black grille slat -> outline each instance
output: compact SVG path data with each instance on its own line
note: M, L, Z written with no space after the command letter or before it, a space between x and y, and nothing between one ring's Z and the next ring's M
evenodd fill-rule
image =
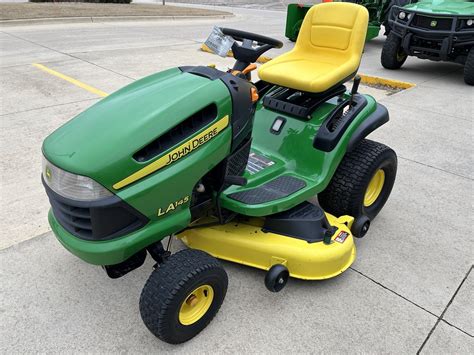
M177 144L190 137L199 130L203 128L217 118L217 105L212 104L192 115L167 132L163 134L148 144L133 155L134 159L139 162L145 162L159 155Z
M64 228L72 232L74 232L81 236L85 236L90 237L92 234L92 227L91 220L84 219L80 219L65 213L63 209L57 208L60 204L56 203L52 204L54 213L59 222L60 221Z
M75 218L74 218L70 221L70 225L76 228L77 229L88 230L92 231L92 225L90 220Z
M415 19L414 17L412 24L415 27L424 28L422 29L438 30L447 31L451 30L452 24L453 19L449 18L438 18L420 15L415 15ZM432 26L432 21L436 21L436 26Z
M84 208L72 207L61 203L57 201L54 201L50 203L57 209L61 210L64 214L79 218L90 219L90 210L86 208Z

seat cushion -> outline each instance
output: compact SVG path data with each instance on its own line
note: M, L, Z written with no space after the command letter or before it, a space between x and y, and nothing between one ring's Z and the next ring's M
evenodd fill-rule
M349 79L355 75L359 67L368 24L368 10L362 6L350 3L323 3L312 7L305 17L294 49L274 59L260 67L258 73L261 79L270 83L302 91L316 93L322 92Z
M266 64L266 67L259 71L259 75L262 80L281 86L290 88L306 92L317 93L323 92L351 77L354 73L353 65L349 63L339 63L335 62L331 63L308 59L302 56L298 56L288 53L277 58Z

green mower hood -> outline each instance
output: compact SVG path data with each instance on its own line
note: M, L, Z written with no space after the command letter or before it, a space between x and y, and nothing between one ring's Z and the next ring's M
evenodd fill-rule
M100 101L55 131L43 143L43 154L53 164L69 172L90 177L112 191L114 184L145 166L154 160L155 156L141 161L134 158L134 154L195 113L212 105L218 117L230 114L230 100L227 88L220 80L210 80L200 76L184 73L177 67L141 79L123 88Z
M432 14L455 15L464 15L468 16L470 15L474 17L474 2L467 0L422 0L417 2L404 6L405 9L420 12L428 13Z

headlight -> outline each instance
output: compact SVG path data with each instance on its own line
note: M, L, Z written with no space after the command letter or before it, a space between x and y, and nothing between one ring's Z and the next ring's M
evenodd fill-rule
M469 26L470 27L474 25L474 20L472 19L468 19L466 23L468 27Z
M398 14L399 19L404 20L406 17L406 13L402 11Z
M92 201L102 199L113 195L111 192L95 181L87 177L70 173L59 168L52 164L43 157L42 168L42 173L45 183L55 192L63 197L72 199L78 201Z

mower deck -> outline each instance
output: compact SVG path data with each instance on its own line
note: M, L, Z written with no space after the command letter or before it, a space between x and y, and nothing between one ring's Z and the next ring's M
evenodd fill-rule
M190 248L202 250L218 258L268 271L273 265L281 264L287 267L291 277L308 280L319 280L334 277L345 271L355 260L356 252L353 237L347 224L351 224L354 218L347 216L337 218L327 213L326 216L331 226L337 227L337 231L332 235L330 245L322 241L312 242L297 238L263 231L264 219L254 218L244 221L232 222L225 225L219 225L188 229L177 236Z

